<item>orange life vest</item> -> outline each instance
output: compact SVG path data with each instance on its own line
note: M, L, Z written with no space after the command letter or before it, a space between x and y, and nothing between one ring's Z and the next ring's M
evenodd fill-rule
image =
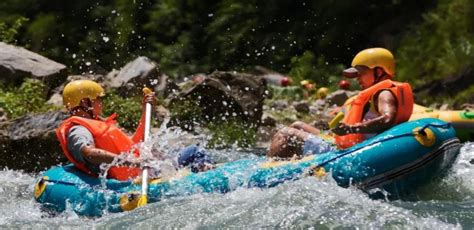
M109 151L117 155L131 151L134 144L136 144L134 141L115 125L116 121L114 120L116 116L114 114L103 121L99 120L83 118L76 116L72 116L64 121L62 123L56 130L56 134L64 153L70 162L71 162L79 169L87 174L97 176L83 163L78 162L68 150L67 136L71 127L76 125L80 125L85 127L91 132L95 142L95 147ZM123 181L131 179L139 175L141 170L138 168L112 166L108 172L107 177ZM137 158L139 155L138 151L134 151L134 154Z
M379 92L383 90L389 90L396 97L397 103L397 108L395 120L395 125L409 120L413 110L414 102L411 86L407 83L402 83L389 80L384 80L359 93L359 94L345 103L344 107L345 115L342 122L348 125L351 125L362 122L364 115L364 109L367 103L372 100L373 102L373 97ZM352 146L365 140L364 135L360 133L353 133L341 136L335 135L335 142L338 147L344 149Z

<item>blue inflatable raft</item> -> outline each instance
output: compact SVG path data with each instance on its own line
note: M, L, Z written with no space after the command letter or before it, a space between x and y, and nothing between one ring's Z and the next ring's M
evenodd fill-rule
M270 162L264 157L259 157L252 159L243 159L223 164L212 170L199 173L194 173L184 170L172 178L164 178L152 180L149 185L148 198L150 203L166 198L205 192L216 192L223 193L232 191L239 187L257 187L266 188L275 186L284 182L310 176L322 177L330 174L340 186L346 187L352 185L367 191L377 188L385 190L392 196L397 197L408 193L437 176L449 167L459 152L460 144L453 129L449 124L437 119L428 118L401 124L375 137L348 149L317 155L308 156L299 160L289 161L276 161ZM119 212L132 210L137 207L137 202L141 189L141 185L136 183L94 178L88 176L75 169L72 165L55 167L45 171L35 185L34 194L36 200L47 210L62 211L68 207L80 215L99 216L107 212Z

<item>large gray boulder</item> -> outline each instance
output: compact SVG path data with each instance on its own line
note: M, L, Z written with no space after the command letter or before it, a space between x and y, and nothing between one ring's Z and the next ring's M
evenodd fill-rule
M170 89L179 89L166 75L159 73L158 65L147 57L141 56L130 62L118 71L113 71L107 75L107 81L109 81L108 85L112 88L117 88L122 96L129 96L141 93L141 89L145 86L152 88L156 92L160 93L166 97L170 93Z
M146 57L139 57L125 65L111 81L111 86L117 88L126 86L128 84L147 84L151 80L158 77L159 75L157 64Z
M4 122L0 122L0 168L6 167L10 169L30 171L29 172L42 170L66 161L59 144L55 135L55 130L63 120L67 118L68 114L61 112L48 112L43 114L29 115L23 117L15 120Z
M207 121L216 121L234 118L237 118L245 122L260 125L263 109L263 103L268 91L263 80L255 75L232 72L224 72L216 71L211 74L203 81L170 101L169 106L172 109L175 103L185 100L191 101L201 109L200 120Z
M7 82L20 83L22 82L24 78L32 78L40 80L52 88L53 88L59 85L66 79L67 75L66 66L23 48L0 42L0 80Z

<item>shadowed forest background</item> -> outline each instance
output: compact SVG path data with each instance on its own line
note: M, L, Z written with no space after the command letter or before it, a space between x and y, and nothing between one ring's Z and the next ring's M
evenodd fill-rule
M377 46L386 47L394 52L397 62L397 80L412 82L419 103L449 103L456 107L474 101L473 51L474 37L474 2L467 0L414 1L408 0L377 1L371 0L336 1L331 0L313 1L276 0L262 1L253 0L245 1L223 0L217 1L197 0L116 0L102 1L90 0L74 1L44 0L5 0L0 2L0 40L12 44L19 45L67 65L70 71L78 73L103 73L122 66L140 55L148 56L159 63L161 71L175 78L201 72L208 73L217 70L252 72L257 64L291 76L296 82L303 79L311 79L319 85L335 85L340 78L340 69L350 64L352 57L361 49Z

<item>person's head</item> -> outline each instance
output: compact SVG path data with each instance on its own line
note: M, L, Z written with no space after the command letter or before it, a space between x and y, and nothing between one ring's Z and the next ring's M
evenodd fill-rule
M71 82L66 85L63 91L63 103L70 113L73 114L80 113L88 115L92 118L97 118L101 112L102 108L102 104L101 97L105 96L104 89L97 83L93 81L89 80L77 80Z
M284 133L287 131L280 130L282 131L278 132L273 136L269 150L265 156L277 159L286 159L294 157L295 155L298 156L302 155L303 150L302 143L295 138L291 137Z
M188 147L181 151L178 158L178 164L180 167L184 167L189 166L192 172L202 172L214 168L215 162L201 149L196 145L193 145Z
M351 67L343 71L343 76L350 78L357 78L360 85L363 89L369 88L371 86L383 80L390 79L394 76L395 72L395 62L393 54L389 50L382 48L371 48L360 51L355 57L352 62Z

